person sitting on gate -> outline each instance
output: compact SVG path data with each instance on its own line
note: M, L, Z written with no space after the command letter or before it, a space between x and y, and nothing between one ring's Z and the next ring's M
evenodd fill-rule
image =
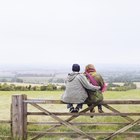
M89 106L93 103L97 103L103 100L103 98L102 91L103 93L106 89L106 85L102 77L99 73L97 73L95 68L94 65L90 64L88 64L85 68L85 74L87 78L90 82L91 84L95 86L99 86L101 87L100 91L96 91L96 93L93 91L88 90L88 95L89 95L87 100L86 101L88 102L88 106ZM99 113L103 113L102 106L103 105L98 105L98 111ZM89 111L91 112L95 112L94 108L93 108Z
M80 69L80 65L78 64L73 64L72 66L72 70L73 72L68 74L66 85L66 87L65 91L62 95L61 100L66 103L68 103L67 106L67 107L71 113L76 112L80 111L78 110L83 108L82 107L82 106L86 99L87 99L88 95L86 89L88 89L94 91L99 90L100 88L100 86L94 86L91 84L89 82L85 76L84 74L80 73L79 74ZM74 109L73 104L77 104L77 105Z

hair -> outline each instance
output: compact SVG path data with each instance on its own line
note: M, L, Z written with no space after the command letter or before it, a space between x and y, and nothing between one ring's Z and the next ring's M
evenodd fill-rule
M96 71L96 70L93 64L89 64L85 67L85 71L93 70Z

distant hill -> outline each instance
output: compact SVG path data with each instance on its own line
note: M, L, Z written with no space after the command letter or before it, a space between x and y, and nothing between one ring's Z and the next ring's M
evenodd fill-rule
M65 78L66 80L67 74L71 72L71 66L48 66L30 66L26 65L22 66L12 66L8 65L10 66L0 66L0 80L1 82L6 81L10 82L12 81L16 81L16 79L22 79L24 83L25 82L32 82L34 81L35 83L54 82L54 81L59 82L64 81ZM140 82L140 66L134 65L124 65L126 66L118 65L108 65L110 64L104 65L98 65L100 64L96 65L97 72L98 72L102 75L106 82ZM85 66L83 65L81 65L81 72L83 72Z

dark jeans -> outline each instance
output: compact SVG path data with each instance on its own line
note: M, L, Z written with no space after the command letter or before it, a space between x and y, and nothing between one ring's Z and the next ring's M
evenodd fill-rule
M82 109L83 103L78 103L80 104L77 104L76 108ZM68 105L67 103L67 108L70 108L74 106L72 105L74 104L70 103Z
M98 109L102 110L102 105L97 105L98 107ZM91 106L93 104L88 104L88 106Z
M98 105L98 109L102 110L102 105Z

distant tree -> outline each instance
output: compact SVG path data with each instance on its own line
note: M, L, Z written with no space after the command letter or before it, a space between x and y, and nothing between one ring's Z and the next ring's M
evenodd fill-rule
M8 80L4 78L0 80L2 81L0 82L8 82Z
M38 86L33 86L31 89L31 90L36 91L40 91L42 89Z
M64 83L64 79L62 78L58 78L54 81L57 83Z
M63 90L67 89L66 88L65 84L64 86L63 84L60 89Z
M14 82L23 83L23 80L15 77L11 79L11 82Z
M16 86L15 89L17 91L27 91L28 89L24 86Z
M52 83L53 82L53 78L51 78L47 80L49 81L47 82Z
M10 86L6 83L5 82L2 86L1 84L1 89L0 90L3 91L11 91L12 90Z
M48 84L46 90L50 91L57 90L57 87L53 84Z
M10 88L13 92L14 91L16 86L14 84L10 84Z
M16 82L21 83L23 83L23 80L18 78L17 77Z
M28 88L28 90L31 90L31 85L29 85Z
M47 86L42 86L41 85L40 90L43 91L47 90Z
M123 85L126 86L128 90L129 89L136 89L137 88L136 84L135 84L131 82L128 82Z

